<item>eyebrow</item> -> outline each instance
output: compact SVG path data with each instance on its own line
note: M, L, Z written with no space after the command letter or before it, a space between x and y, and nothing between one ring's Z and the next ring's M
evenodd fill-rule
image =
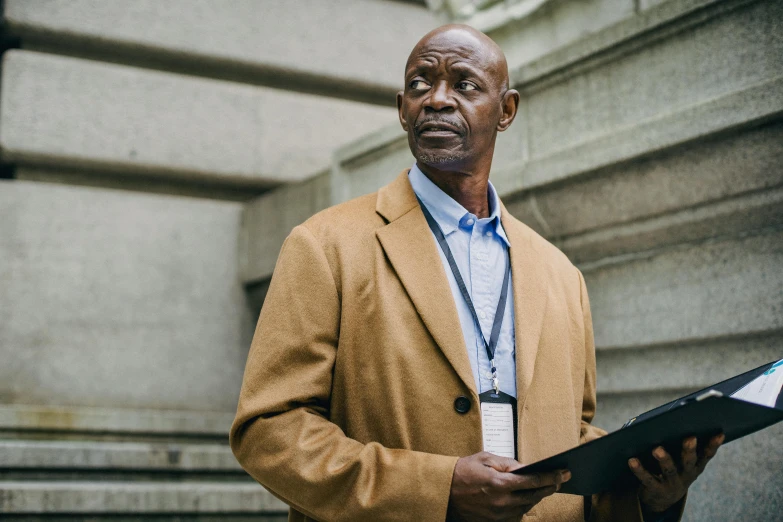
M449 66L450 69L464 75L462 76L469 75L475 77L480 80L486 81L485 75L482 74L480 69L478 69L464 62L459 62ZM405 76L407 80L413 77L436 67L437 64L419 61L407 69Z

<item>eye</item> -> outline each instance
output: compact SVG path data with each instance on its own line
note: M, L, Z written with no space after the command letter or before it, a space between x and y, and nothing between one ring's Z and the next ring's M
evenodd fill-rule
M466 81L460 81L456 86L459 90L470 91L476 90L476 86L470 82Z
M425 90L430 87L429 86L425 81L418 79L414 79L416 80L411 81L409 85L409 89L421 91L421 90Z

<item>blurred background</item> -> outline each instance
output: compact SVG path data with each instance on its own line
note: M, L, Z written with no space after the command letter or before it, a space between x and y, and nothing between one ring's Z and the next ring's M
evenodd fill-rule
M285 507L241 472L226 443L253 330L282 241L293 227L324 207L376 190L413 163L394 108L408 52L423 33L447 21L462 21L487 32L506 51L514 87L521 92L521 112L508 132L500 135L491 178L511 212L557 245L584 271L591 298L597 348L599 406L595 424L612 431L641 411L783 355L783 1L762 0L4 0L3 5L0 151L0 519L18 520L285 520ZM727 445L690 491L685 521L783 520L783 425Z

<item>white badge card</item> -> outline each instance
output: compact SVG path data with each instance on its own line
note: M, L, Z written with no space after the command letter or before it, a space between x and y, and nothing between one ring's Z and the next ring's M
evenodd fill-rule
M515 410L512 397L507 396L507 400L503 400L492 392L493 400L489 401L482 397L480 402L484 451L500 456L512 458L516 458L515 415Z

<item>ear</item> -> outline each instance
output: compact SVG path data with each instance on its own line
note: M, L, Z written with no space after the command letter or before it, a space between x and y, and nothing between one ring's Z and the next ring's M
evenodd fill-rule
M404 117L403 112L403 91L399 91L396 96L397 105L398 113L399 120L403 130L408 131L408 125Z
M502 114L497 126L498 132L503 132L511 125L517 113L520 97L519 92L513 89L509 89L504 94L501 104L501 108Z

